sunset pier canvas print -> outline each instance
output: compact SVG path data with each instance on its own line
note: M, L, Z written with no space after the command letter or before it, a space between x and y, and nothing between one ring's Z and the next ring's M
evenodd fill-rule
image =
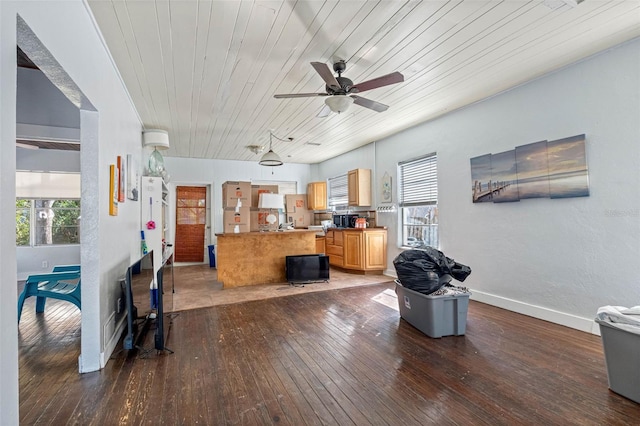
M588 171L586 157L585 134L550 141L541 141L517 147L513 150L495 154L487 154L471 158L472 197L473 203L492 202L507 202L530 198L564 198L589 196Z

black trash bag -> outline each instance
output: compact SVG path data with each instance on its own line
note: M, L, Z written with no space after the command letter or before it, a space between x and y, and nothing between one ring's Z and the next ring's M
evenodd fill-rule
M438 290L450 281L452 277L459 281L464 281L471 272L470 268L457 262L447 257L440 251L431 247L426 246L419 249L407 250L399 254L393 261L400 283L406 288L425 294L430 294Z

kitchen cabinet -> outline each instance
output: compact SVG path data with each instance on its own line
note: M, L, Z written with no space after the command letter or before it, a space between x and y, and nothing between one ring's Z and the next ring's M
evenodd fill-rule
M363 232L353 232L343 231L343 246L344 250L343 259L343 267L350 269L363 269L364 264L363 257L364 244L363 241Z
M325 252L325 237L316 237L316 254L324 254Z
M325 247L326 253L329 257L329 261L330 265L334 266L343 267L343 248L342 231L329 229L326 233L325 240Z
M348 206L371 206L371 169L356 169L348 172Z
M165 240L169 233L168 209L169 199L169 193L168 188L161 177L157 177L143 176L141 184L141 219L142 229L145 235L145 241L149 252L153 250L153 255L154 277L162 266L165 247Z
M371 270L376 269L385 270L386 268L386 264L387 254L386 250L387 246L387 235L386 230L379 231L374 229L374 230L363 232L363 242L365 249L363 254L364 264L364 270Z
M307 185L307 202L309 210L327 210L327 186L326 182L312 182Z
M361 273L381 273L386 269L387 245L387 232L385 228L368 228L362 229L328 230L325 238L326 246L326 253L329 257L330 265L344 269Z

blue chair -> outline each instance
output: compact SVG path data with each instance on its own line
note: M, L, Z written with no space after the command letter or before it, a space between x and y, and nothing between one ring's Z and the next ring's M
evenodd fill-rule
M44 312L45 304L47 298L51 298L68 301L74 304L81 310L81 300L80 269L79 265L63 265L54 267L54 272L42 274L36 274L28 276L23 290L18 299L18 324L20 320L24 302L27 298L33 296L37 296L36 307L36 313Z

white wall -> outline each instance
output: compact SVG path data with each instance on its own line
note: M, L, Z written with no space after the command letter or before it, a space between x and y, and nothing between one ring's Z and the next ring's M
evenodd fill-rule
M611 50L502 94L382 140L375 144L375 161L366 166L375 170L374 199L382 176L386 170L397 185L397 162L436 151L438 156L439 198L441 250L448 256L471 267L473 272L463 284L472 289L475 299L586 331L598 333L593 321L598 307L609 304L627 306L640 305L640 288L636 266L640 257L640 49L640 40L636 39ZM586 133L590 188L590 197L562 199L529 199L514 203L471 203L470 158L489 153L496 153L541 140L552 140ZM339 169L349 170L353 161L374 149L368 147L325 162L317 167L318 178L328 178ZM393 260L399 253L398 214L378 214L378 223L389 227L388 268L394 273ZM392 200L397 203L397 186Z
M16 95L15 14L12 7L6 7L4 3L0 3L0 191L3 201L0 205L0 290L3 296L0 302L0 322L3 326L0 330L0 399L0 418L9 424L18 424L18 350L17 327L17 293L15 283L16 275L15 232L15 204L6 200L15 197L15 126L16 114L15 107Z
M79 129L80 125L80 115L77 107L70 102L44 75L40 70L25 68L18 68L18 86L16 119L17 123ZM56 105L55 109L50 107Z
M141 123L100 39L92 18L82 0L44 2L0 1L0 139L1 191L3 202L0 208L0 229L2 233L0 248L2 299L0 303L0 320L3 325L0 336L0 418L9 424L18 424L17 340L16 279L15 217L14 212L16 156L16 70L17 18L18 14L84 96L80 101L85 111L80 114L82 150L81 155L83 220L82 239L82 334L79 367L81 371L97 370L105 364L113 348L115 335L114 322L115 299L120 295L117 279L123 275L139 244L140 210L138 202L127 202L121 205L118 216L108 216L108 203L109 164L115 163L117 155L133 154L141 165Z
M209 240L215 245L215 233L223 233L222 184L227 181L297 181L298 193L306 193L306 187L310 179L310 166L306 164L286 163L282 166L274 167L259 166L258 162L196 159L173 157L165 157L165 167L170 177L169 187L171 199L175 199L175 187L179 185L210 185L213 190L211 211L213 217L209 219L213 226ZM171 211L171 223L170 230L175 234L175 212Z
M21 124L16 127L20 137L46 137L59 138L63 132L67 134L77 129L75 140L79 143L80 112L39 70L18 68L16 122ZM80 245L54 246L16 247L18 280L24 280L29 274L49 272L53 265L80 264ZM56 171L80 173L80 151L37 150L16 148L16 170L33 171Z

